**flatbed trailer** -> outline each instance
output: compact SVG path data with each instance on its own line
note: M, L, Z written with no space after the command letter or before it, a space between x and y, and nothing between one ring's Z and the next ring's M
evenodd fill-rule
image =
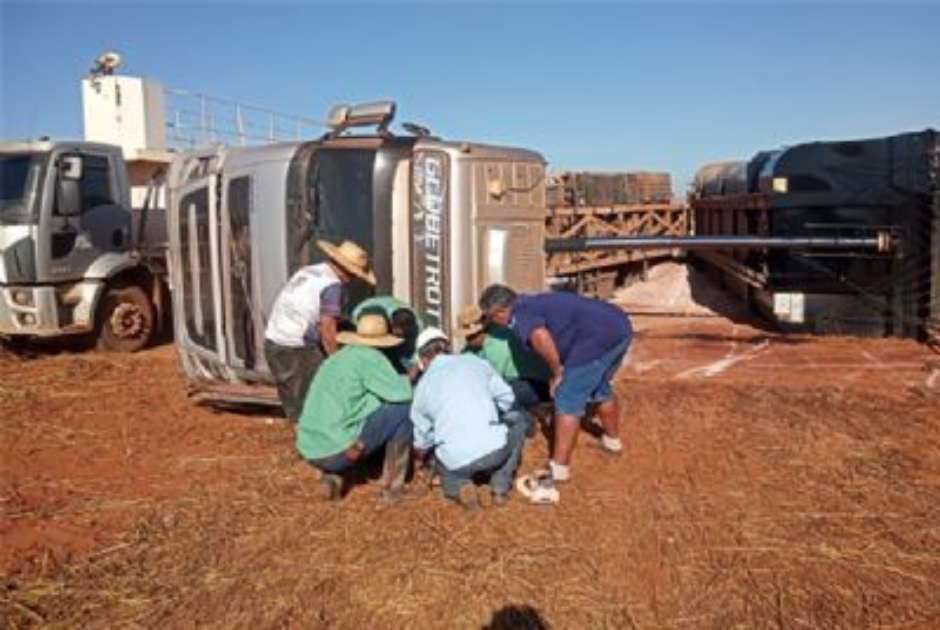
M680 237L689 235L688 208L673 200L668 174L638 172L611 174L556 174L551 177L546 193L545 244L555 241L588 239L600 237ZM546 275L551 285L567 287L595 297L606 298L625 280L643 276L650 265L670 259L681 253L675 248L666 246L654 248L640 248L557 250L546 247Z
M773 249L766 247L714 248L692 253L695 261L784 330L844 333L872 336L897 336L936 340L940 335L940 206L937 193L940 174L937 131L927 130L887 137L843 142L815 142L758 154L748 162L720 164L701 168L689 201L692 229L697 239L724 234L741 238L792 239L793 249ZM856 244L835 248L798 246L805 239Z

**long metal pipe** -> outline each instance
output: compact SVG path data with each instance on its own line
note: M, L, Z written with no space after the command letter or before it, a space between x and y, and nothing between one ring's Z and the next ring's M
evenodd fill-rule
M667 249L672 248L686 250L737 249L841 250L888 252L895 248L890 235L885 232L869 237L764 237L742 236L630 236L592 237L561 239L546 239L544 248L547 253L574 252L594 250L629 249Z

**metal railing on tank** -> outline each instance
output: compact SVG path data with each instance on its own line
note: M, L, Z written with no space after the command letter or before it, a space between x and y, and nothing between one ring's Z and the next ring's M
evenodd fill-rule
M173 88L165 88L166 110L167 142L169 148L180 150L220 143L241 146L318 137L322 134L325 123L311 118L275 111L204 94Z

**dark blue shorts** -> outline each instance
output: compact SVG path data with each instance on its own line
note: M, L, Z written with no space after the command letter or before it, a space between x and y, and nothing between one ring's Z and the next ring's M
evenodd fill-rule
M565 367L563 378L555 393L555 404L556 412L564 415L583 416L588 404L599 403L609 400L613 394L610 382L619 368L630 344L630 339L626 339L597 359L588 363L569 368Z

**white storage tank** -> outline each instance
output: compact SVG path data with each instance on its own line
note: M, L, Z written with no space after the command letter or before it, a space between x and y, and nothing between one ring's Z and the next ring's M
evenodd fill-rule
M145 151L166 151L166 119L164 89L161 84L152 80L129 76L104 75L84 78L82 82L82 93L85 139L122 146L126 159L132 160Z

